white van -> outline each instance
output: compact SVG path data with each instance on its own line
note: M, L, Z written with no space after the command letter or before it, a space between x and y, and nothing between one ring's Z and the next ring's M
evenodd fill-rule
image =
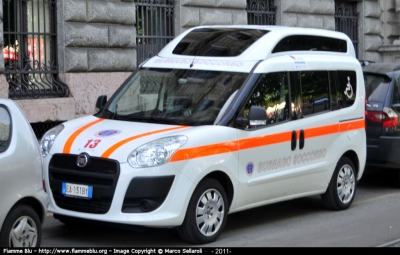
M159 54L146 62L124 82L108 102L104 95L97 100L98 113L66 122L47 132L41 142L46 171L46 186L50 196L49 210L63 222L84 219L149 227L176 227L183 240L193 243L206 243L216 240L225 226L228 214L255 207L301 197L321 194L323 205L332 210L348 209L354 198L358 180L362 177L366 158L366 142L364 112L365 106L365 93L362 71L349 38L343 33L323 30L269 26L204 26L190 29L170 42Z

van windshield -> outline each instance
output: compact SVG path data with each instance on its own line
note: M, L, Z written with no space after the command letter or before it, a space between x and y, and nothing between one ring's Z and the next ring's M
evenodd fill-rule
M182 125L211 125L217 123L225 111L230 102L246 78L248 74L241 73L201 70L165 69L141 69L134 75L129 78L125 84L112 99L107 108L110 118L125 120Z

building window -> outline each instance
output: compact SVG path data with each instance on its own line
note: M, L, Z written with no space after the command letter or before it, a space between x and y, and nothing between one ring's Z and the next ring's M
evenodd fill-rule
M65 97L69 95L69 91L68 86L59 79L58 60L57 62L56 4L56 0L3 0L3 29L4 41L3 54L5 69L5 74L9 87L9 98L23 98L25 99L34 98Z
M137 63L140 64L147 59L155 55L167 44L175 37L174 28L174 20L175 0L138 0L136 3L136 18L137 22L136 26L137 34Z
M247 0L247 14L248 24L251 25L276 25L276 8L274 4L274 0Z
M335 30L342 32L349 36L353 43L355 50L357 58L358 56L358 19L357 6L357 2L351 2L335 1Z

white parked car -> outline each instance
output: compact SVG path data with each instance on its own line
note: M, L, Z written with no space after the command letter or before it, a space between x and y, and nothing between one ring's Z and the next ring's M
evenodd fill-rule
M29 123L19 108L12 100L6 99L0 99L0 205L0 247L38 247L41 242L41 227L46 215L48 200L48 196L43 187L43 181L42 160L37 139Z

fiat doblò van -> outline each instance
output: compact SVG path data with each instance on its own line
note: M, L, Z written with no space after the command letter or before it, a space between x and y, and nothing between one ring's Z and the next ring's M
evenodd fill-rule
M216 240L224 228L228 214L259 206L300 197L321 194L323 205L332 210L348 209L354 199L358 180L362 177L366 159L365 112L365 92L361 67L355 56L354 48L348 37L341 33L323 30L268 26L204 26L190 29L170 42L160 53L143 64L129 77L109 100L102 96L97 100L98 113L66 122L47 132L41 142L46 172L46 184L50 197L49 210L62 222L83 219L148 227L176 227L181 237L191 243L206 243Z

